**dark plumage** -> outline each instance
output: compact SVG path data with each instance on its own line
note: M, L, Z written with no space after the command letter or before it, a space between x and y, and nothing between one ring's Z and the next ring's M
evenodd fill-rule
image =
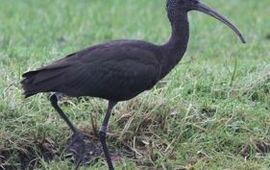
M109 100L107 112L100 130L100 138L108 165L110 170L114 168L106 144L106 134L107 126L113 107L120 101L128 100L134 97L144 91L152 88L156 83L170 72L181 59L185 52L187 47L189 36L189 28L187 11L197 10L212 16L221 21L231 28L240 38L244 42L245 42L239 30L224 17L196 0L167 0L167 5L168 17L171 23L172 31L171 37L168 42L163 45L155 45L147 42L134 40L120 40L94 46L69 55L68 56L40 69L23 74L24 79L21 81L24 90L25 96L29 97L41 92L57 92L65 94L72 97L87 96L97 97ZM50 99L52 105L69 126L73 132L74 143L78 143L81 147L78 151L79 156L78 166L84 154L84 142L80 131L74 127L57 104L57 97L54 93Z
M63 59L57 61L52 64L32 72L27 72L22 76L26 78L22 82L26 97L28 97L37 93L53 91L60 92L72 97L85 96L93 96L115 101L122 101L132 98L141 92L154 86L155 84L160 78L161 71L160 64L162 57L161 51L157 46L141 41L120 40L92 47L86 49L72 54Z

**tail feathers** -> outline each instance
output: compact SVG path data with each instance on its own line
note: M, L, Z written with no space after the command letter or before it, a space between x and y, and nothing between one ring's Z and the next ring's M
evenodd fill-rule
M63 77L64 70L60 69L58 70L52 69L54 70L41 70L28 72L24 74L23 75L24 79L21 82L22 86L24 90L24 94L26 98L36 94L40 92L44 92L55 91L55 87L61 83L62 83L64 75Z

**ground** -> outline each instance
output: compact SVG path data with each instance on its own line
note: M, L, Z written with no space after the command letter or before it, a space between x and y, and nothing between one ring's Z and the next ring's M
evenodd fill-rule
M270 123L270 30L269 13L270 9L269 0L224 0L214 1L203 1L221 12L236 23L246 38L247 44L243 45L235 35L225 26L219 22L201 13L193 12L189 15L190 20L191 34L189 46L184 58L170 74L151 90L142 94L130 101L121 103L114 109L114 115L110 121L108 142L114 151L121 154L121 160L116 162L117 169L192 169L199 170L210 169L217 170L221 169L240 170L265 170L270 168L270 133L269 129ZM63 121L58 116L52 108L48 99L49 94L42 94L26 99L22 95L22 90L19 83L23 72L34 69L60 58L74 51L99 43L109 41L113 39L142 39L160 44L166 42L170 34L170 28L166 17L164 0L142 0L138 1L128 0L94 0L90 1L84 0L79 1L71 0L38 1L34 0L0 0L0 89L1 93L0 112L0 167L8 169L15 169L28 167L38 169L71 169L73 165L71 161L63 158L61 154L71 133ZM71 120L97 143L96 131L101 123L106 107L106 102L100 99L86 98L75 99L65 98L61 101L61 105L68 114ZM103 159L97 159L89 169L107 169Z

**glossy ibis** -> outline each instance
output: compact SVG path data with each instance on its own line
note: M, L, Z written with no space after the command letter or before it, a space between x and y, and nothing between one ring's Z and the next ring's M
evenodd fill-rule
M21 83L23 87L25 96L28 97L41 92L55 92L50 98L51 104L68 125L73 132L73 142L80 146L77 151L81 159L84 154L85 145L82 134L72 123L67 117L58 105L57 93L61 93L71 97L88 96L97 97L108 100L108 106L106 114L99 132L99 136L107 163L110 170L114 169L106 143L106 132L109 119L113 108L118 102L128 100L136 96L142 92L150 89L160 80L170 72L181 59L186 50L189 38L189 31L188 12L194 10L200 11L213 17L221 21L233 30L239 37L244 44L245 41L238 28L222 15L197 0L167 0L167 13L172 29L172 33L168 42L162 45L156 45L148 42L136 40L118 40L90 47L71 54L53 63L39 69L22 74L24 78Z

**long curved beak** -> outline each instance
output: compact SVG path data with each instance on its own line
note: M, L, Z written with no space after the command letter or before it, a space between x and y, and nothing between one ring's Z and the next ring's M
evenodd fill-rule
M211 16L217 19L225 24L235 32L238 36L242 42L242 43L246 43L246 42L239 29L233 24L227 18L216 11L212 9L206 5L200 2L197 3L193 5L192 10L196 10Z

